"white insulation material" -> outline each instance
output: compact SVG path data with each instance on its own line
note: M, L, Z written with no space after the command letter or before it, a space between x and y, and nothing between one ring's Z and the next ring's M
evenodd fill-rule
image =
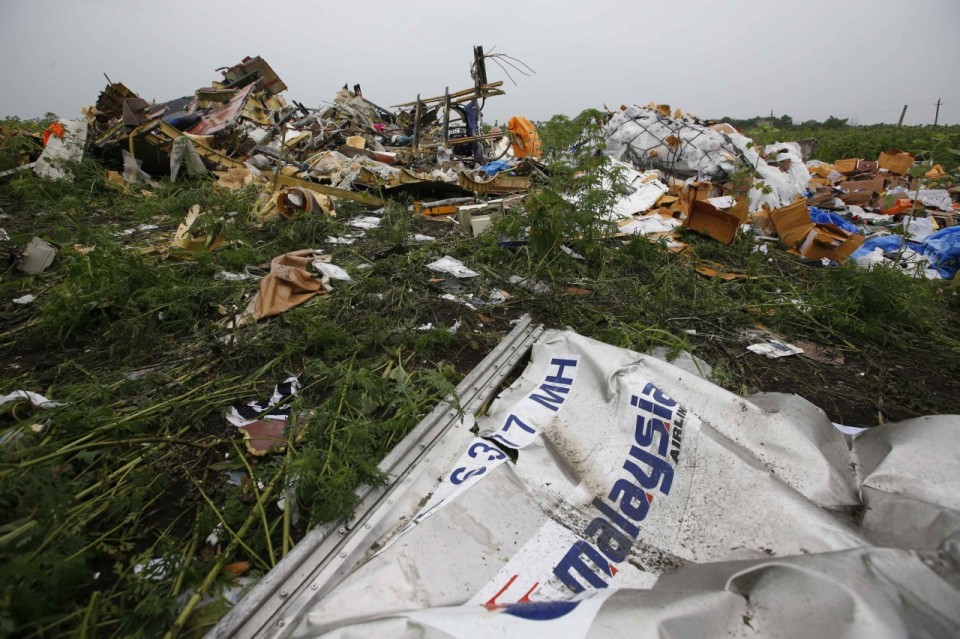
M765 204L772 209L790 204L808 188L809 174L803 162L801 150L796 143L775 143L764 148L765 160L750 139L737 132L727 133L704 126L691 116L669 117L649 107L632 106L615 113L605 128L606 154L615 159L632 164L640 169L656 168L680 177L695 177L699 179L717 179L732 175L739 169L750 169L761 183L749 193L751 211L759 210Z
M393 496L361 544L346 544L338 571L293 599L270 637L565 637L946 637L960 634L960 593L957 589L960 526L960 417L924 417L862 431L854 438L840 433L820 409L795 395L765 394L741 397L666 362L591 340L570 331L546 331L533 346L532 357L522 376L495 401L474 435L470 416L412 471L402 493Z

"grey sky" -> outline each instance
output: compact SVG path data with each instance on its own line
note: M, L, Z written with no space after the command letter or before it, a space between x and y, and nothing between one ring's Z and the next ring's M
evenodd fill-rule
M494 64L487 65L490 79L505 79L507 95L488 102L484 117L489 122L519 113L538 120L559 112L573 116L584 108L657 101L707 117L789 113L796 120L852 117L861 123L895 122L903 104L910 104L905 123L932 124L936 99L942 97L940 123L960 123L960 0L841 0L646 2L594 0L588 3L490 0L480 3L401 1L336 2L221 0L142 2L130 0L0 0L0 53L5 88L0 93L0 115L37 116L49 111L73 117L84 104L92 104L105 84L103 72L149 99L165 100L189 94L219 77L214 68L232 65L246 55L262 55L290 87L286 95L311 107L329 99L343 83L361 83L366 97L385 106L472 85L468 73L474 43L521 58L538 73L530 78L514 74L519 86L514 87Z

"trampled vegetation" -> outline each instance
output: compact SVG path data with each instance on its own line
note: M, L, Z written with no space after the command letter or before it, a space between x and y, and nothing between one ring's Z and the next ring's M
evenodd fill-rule
M958 282L914 279L894 268L810 267L783 251L757 252L748 237L727 246L690 234L694 257L676 255L642 237L616 238L601 217L618 191L617 178L585 151L568 160L561 151L597 129L590 112L574 120L557 116L541 132L552 170L525 204L477 239L409 213L402 202L385 207L382 224L351 245L326 243L354 231L345 223L368 209L341 205L336 220L319 215L257 223L255 189L225 190L208 178L147 189L117 187L92 160L72 167L74 182L49 182L23 172L0 184L0 205L11 246L22 246L37 234L62 246L53 267L38 276L8 271L0 280L1 395L24 388L63 404L44 410L19 401L0 406L0 589L0 631L20 637L198 635L230 606L222 593L271 569L312 525L350 513L358 484L382 481L376 464L510 329L510 321L529 311L536 320L640 351L656 346L690 351L714 365L713 380L740 393L772 390L799 393L825 409L834 421L862 425L960 409L960 346L955 331L960 312ZM231 330L227 323L256 289L256 280L225 280L221 274L255 270L286 251L324 247L354 280L334 282L334 291L268 320ZM285 451L253 457L224 416L232 402L269 397L275 383L299 375ZM227 241L221 249L173 260L149 248L171 236L188 209L198 203ZM925 152L927 141L861 129L839 129L835 140L817 131L825 157L870 156L888 145ZM743 330L760 327L819 346L825 358L787 361L744 356ZM439 278L424 265L444 255L455 256L481 275L468 281ZM743 275L730 281L697 273L697 264ZM929 138L931 153L949 153L960 144ZM491 288L509 292L506 302L490 304ZM543 285L529 288L509 282L514 275ZM37 297L30 305L10 303L28 293ZM430 243L412 239L415 232L438 238Z

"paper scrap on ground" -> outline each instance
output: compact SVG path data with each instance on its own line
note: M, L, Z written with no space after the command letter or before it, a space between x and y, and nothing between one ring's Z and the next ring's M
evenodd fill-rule
M777 358L804 353L802 349L775 339L770 339L760 343L750 345L746 348L752 352L766 356L769 358Z
M445 256L427 265L430 270L450 274L458 278L470 278L480 276L478 273L466 267L461 261L449 256Z
M370 229L378 227L382 221L382 218L370 216L362 216L349 221L348 225L355 228Z
M11 301L15 304L21 305L25 305L33 302L36 298L33 294L28 294L18 298L15 298Z
M352 277L348 274L346 270L339 266L329 263L314 261L313 265L319 272L331 279L346 281L352 281Z
M517 275L511 275L508 281L513 284L516 284L529 291L538 294L546 294L550 292L551 288L543 282L533 277L523 278Z
M681 225L681 221L674 218L666 218L658 214L652 214L646 216L630 219L620 225L620 231L626 234L640 235L644 235L669 232Z

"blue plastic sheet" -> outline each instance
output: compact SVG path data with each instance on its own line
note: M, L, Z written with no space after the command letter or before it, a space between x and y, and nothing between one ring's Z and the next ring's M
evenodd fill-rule
M502 171L510 170L512 166L510 162L505 160L496 160L480 167L480 169L492 177Z
M945 280L955 277L960 266L960 225L940 230L930 236L924 241L922 252L928 257L931 267L936 269Z
M850 233L857 233L858 229L854 224L837 214L819 209L815 207L809 207L809 213L812 221L819 224L832 224Z
M868 254L879 248L885 253L889 253L899 251L904 245L904 237L896 235L885 235L867 238L864 243L851 255L851 259L855 260Z

